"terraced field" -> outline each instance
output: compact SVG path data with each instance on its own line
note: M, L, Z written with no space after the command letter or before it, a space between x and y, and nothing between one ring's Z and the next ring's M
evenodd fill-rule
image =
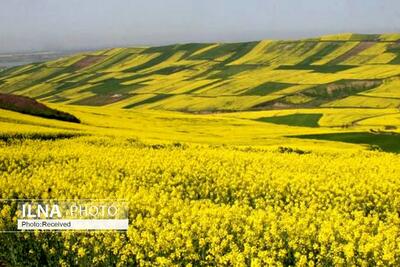
M400 36L395 34L391 35L368 35L344 34L297 41L267 41L239 43L182 44L158 47L128 48L118 48L75 55L48 62L11 68L0 72L0 92L26 95L45 102L92 106L109 106L127 109L145 108L193 112L237 111L247 110L276 109L329 106L330 107L372 107L376 108L395 107L400 105L398 88L400 72Z
M195 140L202 142L214 142L227 141L232 143L265 145L292 141L286 137L292 134L317 134L340 131L353 132L397 132L400 124L400 34L367 35L343 34L296 41L265 41L242 43L181 44L159 47L119 48L79 54L48 62L10 68L0 71L0 92L28 96L50 105L54 108L77 113L79 118L94 127L104 127L91 117L90 105L96 109L97 114L108 113L106 120L112 124L113 117L123 118L127 128L132 127L132 123L145 123L139 120L133 122L130 114L149 116L149 121L162 125L159 134L169 140L171 132L177 141ZM240 120L231 130L247 133L230 140L211 126L202 122L205 118L212 125L223 125L232 120ZM177 134L175 123L167 125L153 114L160 114L164 121L168 116L177 123L183 123L174 117L189 116L192 121L189 128ZM196 136L199 120L205 129L203 140L197 140ZM175 113L182 111L186 113L200 113L202 117ZM250 136L255 132L253 128L259 129L260 136ZM147 136L157 136L149 129ZM4 114L2 121L11 120ZM141 135L135 131L132 135Z
M125 199L129 207L129 227L127 232L60 232L29 232L0 234L0 266L400 266L400 181L398 177L400 156L400 34L367 35L343 34L297 41L267 41L226 44L185 44L160 47L118 48L75 55L53 61L0 70L0 90L3 100L0 118L0 199ZM15 208L0 203L0 231L16 228ZM18 99L15 94L40 109L42 117L23 106L16 108L6 100ZM61 120L48 115L49 111L78 119L74 122Z

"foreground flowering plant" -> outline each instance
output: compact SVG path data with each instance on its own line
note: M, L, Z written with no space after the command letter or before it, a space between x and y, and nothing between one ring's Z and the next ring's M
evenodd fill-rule
M349 265L372 266L400 266L400 155L368 151L362 152L322 153L314 152L302 154L269 149L257 149L229 146L217 146L176 144L149 144L123 138L109 138L97 136L50 141L29 140L1 143L0 164L0 198L5 199L125 199L129 204L129 231L121 233L109 232L27 232L0 234L0 263L12 265L56 265L67 266L74 265L207 266L320 266ZM1 209L1 230L15 222L10 207L3 205Z

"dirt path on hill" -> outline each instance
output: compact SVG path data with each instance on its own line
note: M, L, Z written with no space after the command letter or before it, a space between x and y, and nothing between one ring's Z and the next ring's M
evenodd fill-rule
M357 55L361 52L371 47L377 43L378 42L373 41L371 42L361 42L356 46L351 49L338 57L335 59L334 59L327 64L331 65L335 65L345 61L350 58Z

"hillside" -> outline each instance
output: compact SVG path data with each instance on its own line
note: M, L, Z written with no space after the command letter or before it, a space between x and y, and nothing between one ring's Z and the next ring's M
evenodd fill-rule
M231 44L192 44L145 48L122 48L76 55L49 62L10 68L0 72L0 200L0 230L8 233L0 236L0 266L313 266L400 266L400 193L400 52L400 35L354 35L346 34L299 41L266 41ZM19 228L21 218L20 204L31 203L66 203L70 208L73 200L83 200L81 209L98 207L100 217L88 216L95 221L106 218L100 210L107 202L119 210L118 202L127 208L128 230L93 232L91 221L87 232L59 234L42 229L34 232ZM51 119L58 109L76 116L82 123Z
M63 121L79 123L81 121L73 115L65 112L53 109L33 99L28 97L9 94L0 94L0 109L10 110L25 114L46 118L59 120Z
M0 71L0 92L25 95L45 102L93 106L105 106L128 109L141 108L195 112L258 110L321 107L347 108L351 107L374 108L396 108L400 106L400 34L367 35L353 34L342 34L296 41L266 41L238 43L182 44L158 47L128 48L119 48L79 54L44 63L31 64Z

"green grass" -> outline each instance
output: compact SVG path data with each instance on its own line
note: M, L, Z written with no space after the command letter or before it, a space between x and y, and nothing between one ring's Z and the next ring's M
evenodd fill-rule
M174 95L164 94L159 94L157 95L139 102L128 105L123 108L127 109L139 106L146 104L148 104L156 102L160 100L162 100L170 97Z
M93 74L95 75L84 78L78 82L64 81L66 82L60 82L54 85L56 86L53 91L47 92L43 94L36 96L37 99L40 99L55 95L64 91L66 91L70 89L76 88L76 87L84 85L88 83L90 79L93 79L101 76L98 74Z
M319 85L315 87L301 91L304 95L317 98L322 101L322 100L326 101L340 99L344 98L348 96L356 94L361 92L366 91L379 86L382 82L379 80L359 80L361 81L353 80L342 80L329 84L323 85Z
M327 84L321 84L291 95L277 99L261 103L252 107L256 109L267 109L276 108L276 104L281 104L285 108L301 108L308 107L306 108L314 107L350 96L379 86L383 82L380 80L341 80L339 81ZM287 101L290 99L296 99L301 100L308 100L306 101Z
M138 66L133 67L126 70L123 72L135 72L143 70L157 65L161 63L174 55L175 51L174 50L170 50L163 53L157 57L150 60L149 61Z
M150 47L146 49L143 53L168 53L171 51L175 52L173 53L180 52L184 52L183 56L181 57L184 59L188 58L194 53L197 51L214 44L208 43L188 43L186 44L177 44L162 46L154 47Z
M230 54L232 53L234 54L224 61L224 63L228 63L233 61L239 58L248 52L257 45L258 42L248 42L244 43L227 43L221 44L200 54L190 57L189 58L189 59L194 60L213 60L217 58L225 56Z
M59 103L64 102L70 99L67 99L69 98L58 96L59 95L56 95L52 96L45 100L51 103Z
M352 133L335 133L325 134L305 135L289 136L292 137L304 139L313 139L322 140L343 142L348 143L359 144L363 144L370 145L371 148L378 147L382 150L387 152L400 153L400 134L390 133L379 133L357 132Z
M98 95L118 94L123 93L130 93L130 92L139 88L143 86L139 84L133 84L128 86L124 85L121 85L119 80L115 79L112 79L114 78L103 81L102 83L94 85L93 87L86 89L85 88L82 92L86 91L90 91Z
M214 85L220 82L220 80L216 80L218 81L214 81L210 83L203 85L200 86L186 92L186 94L192 94L199 90L203 89L209 86Z
M299 65L309 65L324 58L326 56L334 51L341 46L339 45L341 44L334 42L328 42L330 43L326 43L324 47L311 56L307 58L298 64Z
M352 34L351 38L349 39L352 41L378 41L380 37L380 34Z
M266 82L247 91L242 94L243 95L251 95L264 96L274 92L281 91L279 90L285 89L294 85L295 84L284 83L270 82Z
M180 66L173 66L167 67L154 71L153 74L168 75L178 72L183 70L188 69L188 66L182 65L178 65Z
M115 96L111 94L107 95L96 95L81 99L80 99L72 103L76 105L96 106L102 106L120 101L121 100L131 97L131 95L127 94L119 94L116 96Z
M400 43L395 43L397 44L394 44L390 46L389 45L388 52L397 54L397 56L389 63L394 64L400 64Z
M95 63L94 65L89 66L85 68L84 69L85 72L95 72L99 70L106 69L128 58L133 55L129 49L127 49L120 52L115 55L109 57L105 59Z
M240 43L240 45L235 51L234 55L230 57L225 61L223 62L226 64L234 61L240 58L245 55L253 49L258 43L259 42L248 42L246 43Z
M282 65L277 68L277 69L284 70L311 70L315 72L324 73L335 73L353 68L356 66L346 65L309 65L299 64L297 65Z
M209 45L210 44L202 44L190 43L192 44L174 45L165 46L157 47L151 47L142 52L143 54L160 53L160 55L142 64L126 70L123 72L136 72L144 70L155 66L161 63L171 57L176 53L180 51L185 51L183 58L186 58L196 51ZM166 75L171 74L179 70L183 70L189 66L180 65L182 66L175 66L167 67L153 72L150 74L161 74Z
M178 45L177 49L178 49L181 51L185 51L183 58L186 58L190 56L197 51L213 44L203 43L187 43L189 44L184 44Z
M33 66L19 73L18 75L29 74L31 74L39 71L43 69L48 67L42 65L36 64L30 64L33 65ZM20 69L18 68L21 68L21 66L17 66L6 69L0 74L2 75L6 75L11 74L15 71ZM9 76L11 77L15 76L13 75Z
M12 74L7 78L13 78L22 75L30 75L30 79L23 79L17 82L9 84L8 83L4 84L9 88L2 87L1 92L12 93L22 90L30 88L34 86L42 83L48 80L68 72L71 70L68 68L48 68L43 65L39 66L35 66L19 73L16 75Z
M269 117L265 117L257 119L255 120L262 122L272 123L277 124L292 126L309 127L319 127L318 121L322 118L323 114L292 114L290 115L281 116Z
M245 65L247 64L239 65L225 65L221 64L209 69L208 73L215 72L217 71L218 73L207 76L208 79L227 79L231 77L232 76L245 71L256 69L259 66L255 65Z

